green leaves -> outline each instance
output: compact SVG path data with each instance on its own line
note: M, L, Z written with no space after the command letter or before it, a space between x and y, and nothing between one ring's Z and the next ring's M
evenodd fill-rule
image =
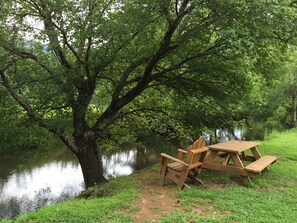
M6 74L16 92L44 118L61 130L75 127L78 121L87 129L91 129L99 135L113 124L117 124L118 118L123 114L135 115L130 110L138 109L139 113L145 114L147 109L157 107L160 111L156 123L163 119L162 112L172 117L175 126L193 122L184 117L189 111L183 111L183 106L176 106L175 100L190 110L198 104L199 111L190 116L199 122L194 127L230 125L237 109L233 101L240 103L250 93L251 75L263 75L269 78L270 71L275 68L287 43L295 41L296 8L287 1L178 1L168 0L162 1L152 0L144 2L139 0L100 1L94 0L60 1L8 1L2 4L1 12L0 57L0 65L8 68ZM57 122L60 118L67 119L67 128ZM33 37L34 41L28 41L28 34ZM163 126L154 128L164 132ZM165 96L155 93L162 92ZM140 117L144 120L149 117Z

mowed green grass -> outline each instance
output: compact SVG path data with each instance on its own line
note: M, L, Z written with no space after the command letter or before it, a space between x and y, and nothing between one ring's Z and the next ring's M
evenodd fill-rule
M201 177L206 180L215 182L218 186L208 185L194 187L190 190L179 191L178 193L186 210L181 211L177 211L162 218L161 222L233 222L262 223L297 222L297 128L283 133L273 133L262 142L259 148L262 155L273 155L278 157L277 162L270 166L268 171L265 171L260 175L252 179L252 185L244 178L238 184L239 178L213 171L203 171ZM200 214L195 211L203 206L204 211Z
M259 222L276 223L282 222L286 223L297 222L297 128L286 132L271 134L265 141L261 142L259 149L262 155L274 155L278 157L277 162L272 165L269 170L252 179L252 186L246 179L215 171L203 170L201 177L206 183L203 185L193 185L192 189L180 191L176 188L176 194L180 199L180 208L174 210L173 212L163 216L159 222L164 223L192 223L199 222L222 223L227 222L241 223L239 222L255 223ZM104 190L111 192L111 194L102 198L88 199L75 199L71 201L44 207L37 211L19 217L14 221L4 220L0 223L15 222L30 222L34 223L57 222L111 222L134 222L133 218L129 216L129 212L137 211L140 207L137 201L140 197L141 185L145 176L159 178L159 165L152 167L127 177L122 177L115 179L104 185Z

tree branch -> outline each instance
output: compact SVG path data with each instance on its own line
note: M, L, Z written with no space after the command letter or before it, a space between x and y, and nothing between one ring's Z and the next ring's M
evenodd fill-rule
M71 45L68 40L67 37L66 32L65 34L65 30L60 27L54 22L52 22L53 27L54 27L58 30L59 30L62 35L64 41L69 50L73 53L74 56L80 64L84 65L84 63L81 59L79 55Z
M112 100L116 100L118 99L121 92L123 88L127 83L127 80L129 76L133 71L135 69L142 64L143 64L148 61L149 57L147 56L142 58L141 58L132 63L124 72L119 82L116 87L112 96Z
M122 97L117 99L116 96L111 102L109 107L105 111L97 120L92 129L96 134L96 135L100 134L99 131L109 125L111 120L116 113L123 107L130 102L147 88L148 84L152 81L151 75L153 70L159 61L166 55L178 46L174 45L172 47L171 42L172 37L178 26L184 17L190 12L189 7L187 10L187 5L190 0L184 0L179 9L179 13L176 19L169 24L158 49L151 57L148 61L143 73L138 83L128 92Z
M58 129L53 127L48 123L47 123L45 119L38 114L25 100L18 95L10 84L4 72L4 70L0 70L0 74L2 81L1 85L2 84L14 99L27 113L29 117L39 124L39 126L44 128L56 135L73 151L71 152L77 153L78 151L73 142L70 141L62 131Z
M41 13L40 15L43 19L43 21L46 33L52 46L55 53L61 65L67 68L67 69L71 69L71 66L63 52L63 51L59 43L58 37L56 32L54 24L51 17L51 12L47 12L45 8L44 14Z
M37 65L41 67L46 71L47 71L50 76L54 79L57 84L64 84L64 81L61 79L57 79L52 70L47 66L39 61L38 57L34 54L33 53L18 49L15 47L8 47L8 44L5 42L1 42L0 45L2 48L10 53L23 59L31 59L36 62Z
M9 51L11 53L24 59L31 59L37 61L37 57L32 53L24 51L17 49L14 47L8 47L2 43L1 42L1 47L7 51Z
M164 69L160 72L152 75L151 78L153 80L167 73L180 68L180 67L188 62L202 57L205 56L211 55L212 53L215 49L220 47L224 45L225 43L221 42L223 43L216 44L210 47L203 52L190 56L181 61L180 62L173 65L165 69Z

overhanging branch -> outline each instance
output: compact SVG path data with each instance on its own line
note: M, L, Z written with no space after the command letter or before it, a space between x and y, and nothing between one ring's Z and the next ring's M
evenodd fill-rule
M170 54L177 46L173 46L171 41L174 34L177 28L184 17L193 9L193 5L187 8L189 0L184 0L181 4L178 15L177 15L176 19L171 22L168 26L166 32L165 32L159 47L153 55L148 60L140 79L138 83L133 88L120 98L115 98L111 102L109 106L101 116L97 120L92 129L98 136L99 131L103 129L110 124L114 117L117 112L126 105L139 95L147 88L149 83L155 79L151 78L152 72L155 67L164 56Z
M77 149L74 145L66 136L63 131L60 130L51 126L46 121L46 120L37 113L21 96L17 94L13 87L10 84L4 72L4 70L0 70L0 76L2 81L1 85L2 84L13 98L27 113L27 115L40 125L39 126L44 128L56 135L75 153L77 153Z

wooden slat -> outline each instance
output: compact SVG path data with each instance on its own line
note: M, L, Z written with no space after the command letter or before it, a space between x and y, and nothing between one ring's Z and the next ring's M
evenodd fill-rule
M170 173L167 173L166 178L172 181L177 184L179 184L180 181L179 178L177 178L174 174Z
M174 169L174 170L178 170L178 171L183 169L184 166L182 164L176 162L168 164L168 167Z
M199 166L202 166L203 163L198 161L199 162L195 162L195 163L190 165L188 169L190 170L191 169L195 168Z
M188 164L184 162L183 161L173 157L164 153L161 153L161 157L163 157L171 160L176 162L180 163L185 166L188 166Z
M274 163L276 161L277 157L271 156L267 156L269 155L265 156L264 156L257 160L245 167L246 170L251 172L258 173L259 173L268 166L272 163Z
M241 141L231 140L233 141L229 141L212 145L208 145L207 147L212 150L229 152L241 154L240 153L248 149L258 146L259 144L258 142L246 141Z
M168 167L166 177L168 173L169 173L175 176L179 176L182 171L182 168L181 170L177 170L169 168Z
M199 148L194 150L195 149L192 150L193 154L196 154L206 152L208 151L208 148L206 147L201 147L203 148Z
M204 162L203 166L202 167L206 169L208 169L220 171L225 172L238 174L243 176L247 176L245 169L234 166L218 164L219 163L214 163Z

